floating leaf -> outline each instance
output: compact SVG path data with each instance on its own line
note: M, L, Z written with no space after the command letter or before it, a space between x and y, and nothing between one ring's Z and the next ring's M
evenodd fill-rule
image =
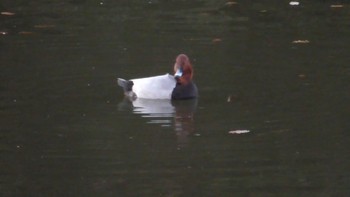
M343 8L344 6L345 5L338 4L336 5L332 5L329 7L334 8Z
M232 95L228 96L227 101L227 102L231 102L231 96Z
M33 27L43 29L48 28L52 28L56 26L53 25L42 24L40 25L36 25Z
M292 6L298 6L300 3L297 1L291 1L289 4Z
M311 42L308 40L295 40L291 43L298 44L307 44Z
M306 75L304 74L299 74L298 77L302 79L306 78Z
M12 12L3 11L5 12L1 12L1 15L12 16L16 14Z
M233 130L228 132L230 134L243 134L251 132L248 130Z
M22 31L18 33L21 35L31 35L35 33L28 31L27 31Z
M232 6L237 4L237 2L231 1L229 2L227 2L226 5L228 6Z
M214 43L217 43L222 42L222 39L220 38L215 38L211 41Z

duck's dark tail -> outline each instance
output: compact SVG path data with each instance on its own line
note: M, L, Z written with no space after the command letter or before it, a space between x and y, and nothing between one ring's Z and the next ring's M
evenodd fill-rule
M122 78L118 78L118 85L122 87L124 91L124 92L128 92L132 91L132 88L134 84L132 81L123 79Z

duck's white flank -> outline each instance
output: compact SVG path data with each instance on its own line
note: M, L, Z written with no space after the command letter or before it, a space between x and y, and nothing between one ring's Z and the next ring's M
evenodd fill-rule
M173 89L176 85L176 82L175 77L169 74L165 74L165 75L156 76L144 78L135 79L131 79L132 82L133 80L134 86L133 84L132 90L136 95L138 98L153 99L171 99L171 96Z

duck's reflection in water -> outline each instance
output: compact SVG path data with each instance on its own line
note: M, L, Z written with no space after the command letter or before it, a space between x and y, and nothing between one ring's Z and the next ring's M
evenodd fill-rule
M152 124L158 124L162 127L173 127L177 137L178 145L181 146L185 146L188 142L188 136L195 132L194 121L194 114L198 103L197 99L183 100L172 100L174 101L166 100L144 99L139 98L133 101L125 99L119 105L119 109L125 110L126 109L130 109L134 114L138 114L142 117L148 119L147 123Z
M177 136L178 144L181 145L186 145L188 142L188 136L195 133L194 119L194 115L197 105L197 99L193 99L189 100L178 100L170 102L172 103L172 104L175 108L174 120L174 124L173 126Z

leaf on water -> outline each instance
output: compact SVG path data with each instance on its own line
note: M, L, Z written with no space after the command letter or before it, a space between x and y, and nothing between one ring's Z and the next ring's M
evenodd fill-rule
M300 74L297 76L301 79L305 79L306 77L306 75L304 74Z
M33 27L37 28L42 29L48 28L52 28L56 26L53 25L41 24L40 25L36 25Z
M18 33L21 35L30 35L34 34L34 32L26 31L22 31Z
M229 95L227 98L227 102L233 102L237 97L234 95Z
M344 6L345 5L338 4L336 5L332 5L329 7L334 8L343 8Z
M228 2L224 5L231 6L238 4L236 3L238 2L231 1L229 2Z
M1 15L12 16L16 14L12 12L3 11L5 12L1 12Z
M291 1L289 4L292 6L298 6L300 3L297 1Z
M232 95L228 96L227 101L227 102L231 102L231 96Z
M251 132L248 130L233 130L228 132L230 134L243 134Z
M311 42L308 40L295 40L291 43L296 44L307 44Z
M215 38L211 41L214 43L217 43L222 42L222 39L220 38Z

